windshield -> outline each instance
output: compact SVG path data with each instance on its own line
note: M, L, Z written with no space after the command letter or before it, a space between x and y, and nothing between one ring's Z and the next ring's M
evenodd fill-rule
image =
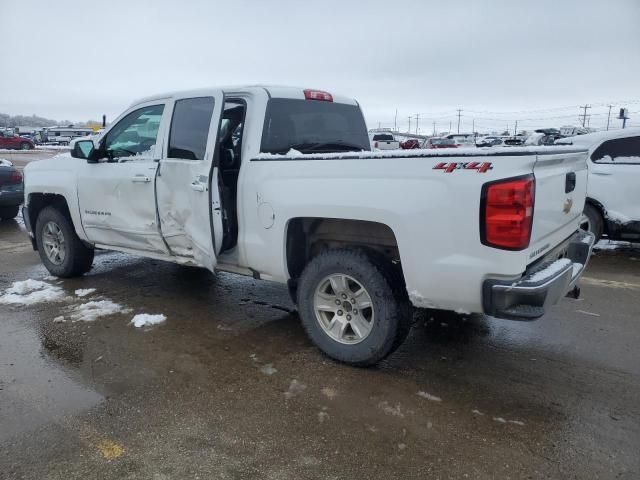
M358 106L324 101L304 100L276 98L268 100L262 139L261 152L285 154L292 148L305 153L321 153L370 150L369 139L364 119Z

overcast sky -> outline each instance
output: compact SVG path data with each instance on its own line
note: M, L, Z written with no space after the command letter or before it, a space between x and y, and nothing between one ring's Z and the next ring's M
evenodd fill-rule
M576 124L579 104L592 104L592 127L606 123L607 102L614 102L614 111L624 102L631 112L640 111L640 0L522 1L333 1L210 1L166 0L134 1L0 0L0 112L12 114L35 114L49 118L79 120L97 119L105 112L111 120L135 98L164 91L218 85L269 83L319 88L352 96L360 100L370 127L393 126L396 108L399 127L406 129L409 115L421 114L421 132L448 128L458 108L462 109L463 130L470 130L472 118L480 129L504 128L518 118L521 126Z

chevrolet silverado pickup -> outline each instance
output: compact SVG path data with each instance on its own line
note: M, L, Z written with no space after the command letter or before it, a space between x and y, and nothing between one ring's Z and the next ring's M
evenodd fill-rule
M180 92L153 96L135 102L97 138L76 140L70 155L30 163L25 170L25 224L46 268L53 276L72 277L90 270L95 249L115 250L188 265L236 273L286 284L298 308L301 321L311 340L331 358L356 365L373 365L394 351L409 334L414 308L485 313L499 318L528 320L537 318L569 291L578 294L577 282L591 254L593 236L578 229L587 191L586 151L572 147L536 147L501 149L424 150L372 152L360 105L352 99L322 91L298 88L253 86Z

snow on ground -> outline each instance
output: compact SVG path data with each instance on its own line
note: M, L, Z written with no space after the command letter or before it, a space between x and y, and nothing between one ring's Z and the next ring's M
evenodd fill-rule
M13 163L10 161L6 159L2 158L0 158L0 166L9 166L7 167L13 166Z
M613 250L621 248L629 248L633 246L632 242L622 241L618 241L601 239L598 243L594 245L594 249L599 250Z
M262 366L260 369L261 372L267 375L272 375L276 373L277 373L278 370L271 364L270 363Z
M37 145L36 148L38 150L70 150L70 146L52 145Z
M289 389L283 394L287 400L290 399L306 390L307 386L295 379L293 379L290 384Z
M100 317L112 315L119 313L129 313L131 309L122 306L110 300L98 300L96 301L91 301L72 307L70 316L73 321L82 321L89 322L94 321Z
M65 299L65 293L61 288L39 280L28 279L23 281L14 282L12 286L5 290L4 294L0 298L0 304L29 305L45 302L59 301Z
M423 398L436 402L441 402L442 400L440 397L430 394L427 392L423 391L419 391L418 393L417 391L417 395Z
M163 314L138 314L133 317L130 323L131 324L138 328L155 325L161 323L165 321L167 317Z
M86 289L79 289L75 290L75 295L79 297L84 297L93 293L96 291L96 288L88 288Z

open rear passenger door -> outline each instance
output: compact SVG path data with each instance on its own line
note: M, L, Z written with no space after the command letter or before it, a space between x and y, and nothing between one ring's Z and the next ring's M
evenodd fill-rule
M195 97L176 97L168 106L172 113L164 149L156 179L158 217L163 238L171 254L184 259L185 263L191 263L205 267L212 271L216 265L216 256L222 246L222 220L217 179L213 177L213 162L215 155L219 122L224 101L222 91L215 91L211 94Z

